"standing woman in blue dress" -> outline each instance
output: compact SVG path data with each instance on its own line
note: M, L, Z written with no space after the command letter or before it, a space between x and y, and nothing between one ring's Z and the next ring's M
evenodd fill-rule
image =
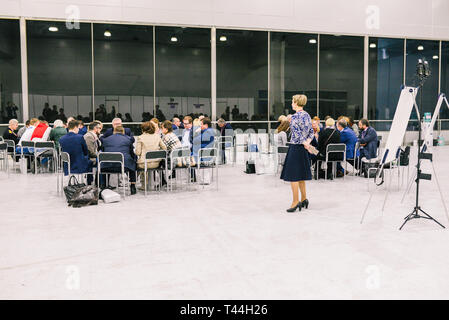
M291 117L290 129L292 133L290 144L281 175L281 179L290 182L293 196L293 201L291 206L286 212L293 212L297 209L301 210L302 207L308 208L309 202L306 196L306 186L305 181L312 179L311 168L309 153L310 144L314 136L314 132L312 126L311 116L303 109L307 102L307 97L304 95L294 95L292 98L292 108L297 112ZM299 198L299 189L301 193L301 202Z

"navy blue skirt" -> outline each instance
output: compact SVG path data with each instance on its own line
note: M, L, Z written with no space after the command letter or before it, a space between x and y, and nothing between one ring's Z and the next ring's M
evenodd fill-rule
M282 180L291 182L311 180L312 178L311 167L310 162L309 153L302 144L290 144L285 160L281 175Z

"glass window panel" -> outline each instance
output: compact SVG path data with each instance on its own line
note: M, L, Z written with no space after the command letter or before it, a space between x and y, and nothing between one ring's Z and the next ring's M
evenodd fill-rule
M296 94L305 94L308 98L306 109L312 117L317 115L317 42L318 36L315 34L305 34L272 32L270 46L270 92L271 120L277 120L280 115L285 114L294 113L291 107L292 96Z
M111 122L113 118L118 117L125 122L138 122L151 119L154 113L153 81L154 77L153 70L153 26L109 24L94 24L94 44L95 108L95 119L107 122Z
M226 120L241 121L245 121L250 120L254 121L263 120L268 120L268 33L261 31L231 30L217 29L216 33L217 43L217 116L225 118Z
M204 114L211 117L211 58L210 29L198 28L166 27L155 27L156 35L156 115L160 120L171 119L175 116L184 116L189 114L195 118L200 114Z
M30 117L39 117L51 122L57 119L65 120L71 116L86 122L92 121L93 116L92 105L92 59L91 36L91 23L80 23L79 27L63 22L35 21L27 21L28 76L29 90L29 111Z
M0 22L0 122L5 124L9 122L9 120L14 118L22 122L22 105L21 70L20 32L19 21L10 19L1 19Z
M431 71L431 75L424 83L423 91L418 93L416 100L418 105L422 108L423 112L431 112L433 114L438 98L439 62L439 41L417 40L411 40L407 39L406 77L406 85L411 86L418 86L419 82L416 73L416 67L419 59L425 59L428 61ZM413 109L412 114L412 118L416 119L416 113ZM421 93L422 95L422 107L421 104Z
M322 119L328 115L334 118L337 118L342 115L352 117L356 120L360 119L363 115L363 90L364 68L364 37L320 35L320 77L319 114Z
M369 38L369 82L368 105L368 118L378 120L392 120L395 112L403 83L404 55L404 39L374 38Z
M442 41L441 74L441 92L446 94L446 98L447 97L449 96L449 42L444 41L443 43ZM449 119L449 110L448 108L443 106L441 111L440 114L440 118L445 119Z

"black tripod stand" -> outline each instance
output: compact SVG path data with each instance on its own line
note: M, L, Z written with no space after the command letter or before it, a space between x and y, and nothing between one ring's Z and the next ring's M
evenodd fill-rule
M422 130L421 118L422 110L423 91L423 87L425 80L431 75L430 68L427 61L420 59L417 66L417 75L419 82L419 92L421 92L419 109L416 110L417 114L418 122L418 128L419 132L418 137L418 159L417 166L416 191L416 202L415 206L413 210L409 215L404 218L405 220L399 229L400 231L407 222L413 219L417 219L421 218L425 219L432 220L443 228L446 228L435 219L423 210L421 208L419 204L419 188L420 180L431 180L431 174L423 174L421 170L421 160L432 160L432 154L424 152L426 151L425 147L421 148Z

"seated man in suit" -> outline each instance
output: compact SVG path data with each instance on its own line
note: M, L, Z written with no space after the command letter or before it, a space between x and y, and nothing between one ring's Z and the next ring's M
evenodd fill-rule
M366 119L361 119L359 122L359 126L360 132L358 140L360 143L361 148L360 149L360 159L366 158L368 160L372 159L377 158L378 137L376 130L369 125L369 121ZM364 167L362 165L362 171L364 171Z
M352 129L348 127L348 123L347 123L346 119L342 118L337 122L337 129L340 133L340 142L346 144L346 159L354 159L355 146L357 142L357 137ZM340 161L337 165L337 177L342 177L345 173ZM354 165L354 160L349 160L350 164Z
M73 120L68 123L68 128L69 132L65 135L60 138L59 143L61 147L62 152L67 152L70 157L70 172L76 174L80 174L88 172L92 172L93 162L89 158L89 153L87 145L84 138L79 133L78 121ZM91 183L93 179L92 175L88 175L88 184L92 184ZM66 166L64 166L64 174L67 175L68 171Z
M214 131L211 127L211 121L208 117L204 117L200 122L201 129L200 134L195 135L193 139L193 154L195 161L198 161L198 154L200 149L207 148L213 148L214 146L215 135Z
M112 128L107 129L105 133L103 134L102 139L104 139L114 134L115 127L122 126L123 129L121 118L114 118L112 121ZM132 138L132 142L133 144L135 140L131 131L132 130L128 128L124 128L124 134Z
M319 149L318 160L324 161L326 158L326 153L328 144L333 144L340 143L340 133L335 127L335 120L329 116L325 123L326 127L320 131L319 135L318 144L318 151ZM332 166L328 164L327 167L327 175L331 180L332 176L332 169L331 171ZM329 154L329 160L339 160L337 154Z
M134 153L133 148L134 138L129 136L125 134L125 129L120 125L114 128L113 134L103 139L102 144L102 148L104 152L119 152L123 154L124 160L125 172L128 173L129 177L131 192L132 195L136 194L136 156ZM102 164L102 172L120 172L120 164L110 163Z

